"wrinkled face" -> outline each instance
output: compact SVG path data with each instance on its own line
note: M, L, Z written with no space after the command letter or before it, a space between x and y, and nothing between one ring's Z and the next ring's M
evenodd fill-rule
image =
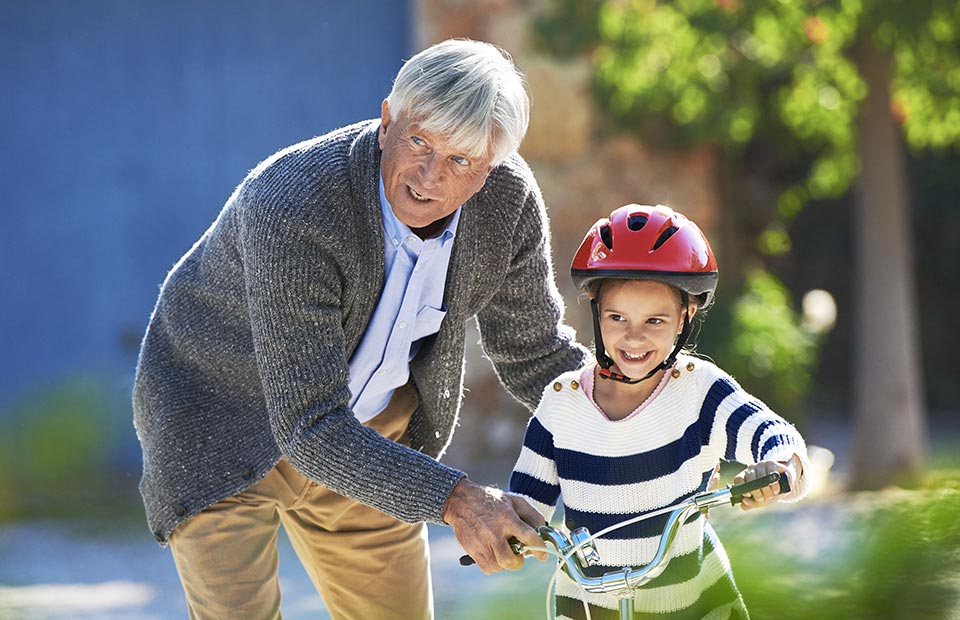
M599 299L599 317L601 333L606 354L614 361L616 371L633 378L643 377L664 360L673 350L677 336L682 330L683 311L677 293L669 286L660 282L645 280L611 280L604 283ZM696 306L691 305L690 313L691 319Z
M402 114L392 118L386 100L382 104L381 126L379 132L379 143L382 150L381 167L385 195L398 219L415 231L427 227L451 214L482 187L492 167L492 154L479 159L472 158L450 146L444 136L424 132L415 122L408 119Z

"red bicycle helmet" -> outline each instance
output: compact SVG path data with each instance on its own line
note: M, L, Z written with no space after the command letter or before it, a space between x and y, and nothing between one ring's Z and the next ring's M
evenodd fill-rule
M571 265L572 278L579 289L586 291L592 282L608 278L657 280L680 289L685 305L690 296L697 298L702 308L712 301L718 280L717 264L709 243L699 227L680 213L662 205L648 206L630 204L614 210L609 217L598 220L587 233ZM684 313L684 326L674 350L662 363L641 379L632 379L608 370L614 362L605 353L600 332L597 304L592 300L597 358L601 368L601 376L629 383L639 382L674 364L677 355L689 337L689 318Z
M576 285L584 291L593 280L609 278L658 280L673 286L699 299L701 306L709 305L718 282L718 268L712 249L699 227L683 215L665 206L645 206L632 204L615 209L609 217L598 220L588 232L574 258L571 268L571 274Z

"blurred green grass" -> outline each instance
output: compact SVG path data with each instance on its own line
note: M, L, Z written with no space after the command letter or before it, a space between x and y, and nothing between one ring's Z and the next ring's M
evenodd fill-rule
M956 619L960 613L960 582L957 578L960 565L960 469L932 470L921 488L910 490L896 489L815 499L790 512L771 511L737 523L726 520L720 534L730 554L738 583L754 620L776 619L869 620Z

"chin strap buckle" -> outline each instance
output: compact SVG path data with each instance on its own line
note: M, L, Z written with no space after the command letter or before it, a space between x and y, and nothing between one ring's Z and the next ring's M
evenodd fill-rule
M606 368L601 367L598 372L601 378L611 380L627 383L630 383L632 380L628 377L620 373L615 372L610 370Z

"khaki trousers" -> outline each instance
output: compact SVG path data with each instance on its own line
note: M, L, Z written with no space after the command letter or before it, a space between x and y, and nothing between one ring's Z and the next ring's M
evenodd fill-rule
M217 503L177 527L169 540L192 620L273 620L281 618L277 544L278 527L282 523L299 558L335 620L408 620L433 619L433 606L426 524L406 524L370 507L340 495L304 477L283 458L264 479L238 495ZM397 390L386 409L366 424L392 440L407 443L406 430L411 414L420 401L414 388L409 385Z

